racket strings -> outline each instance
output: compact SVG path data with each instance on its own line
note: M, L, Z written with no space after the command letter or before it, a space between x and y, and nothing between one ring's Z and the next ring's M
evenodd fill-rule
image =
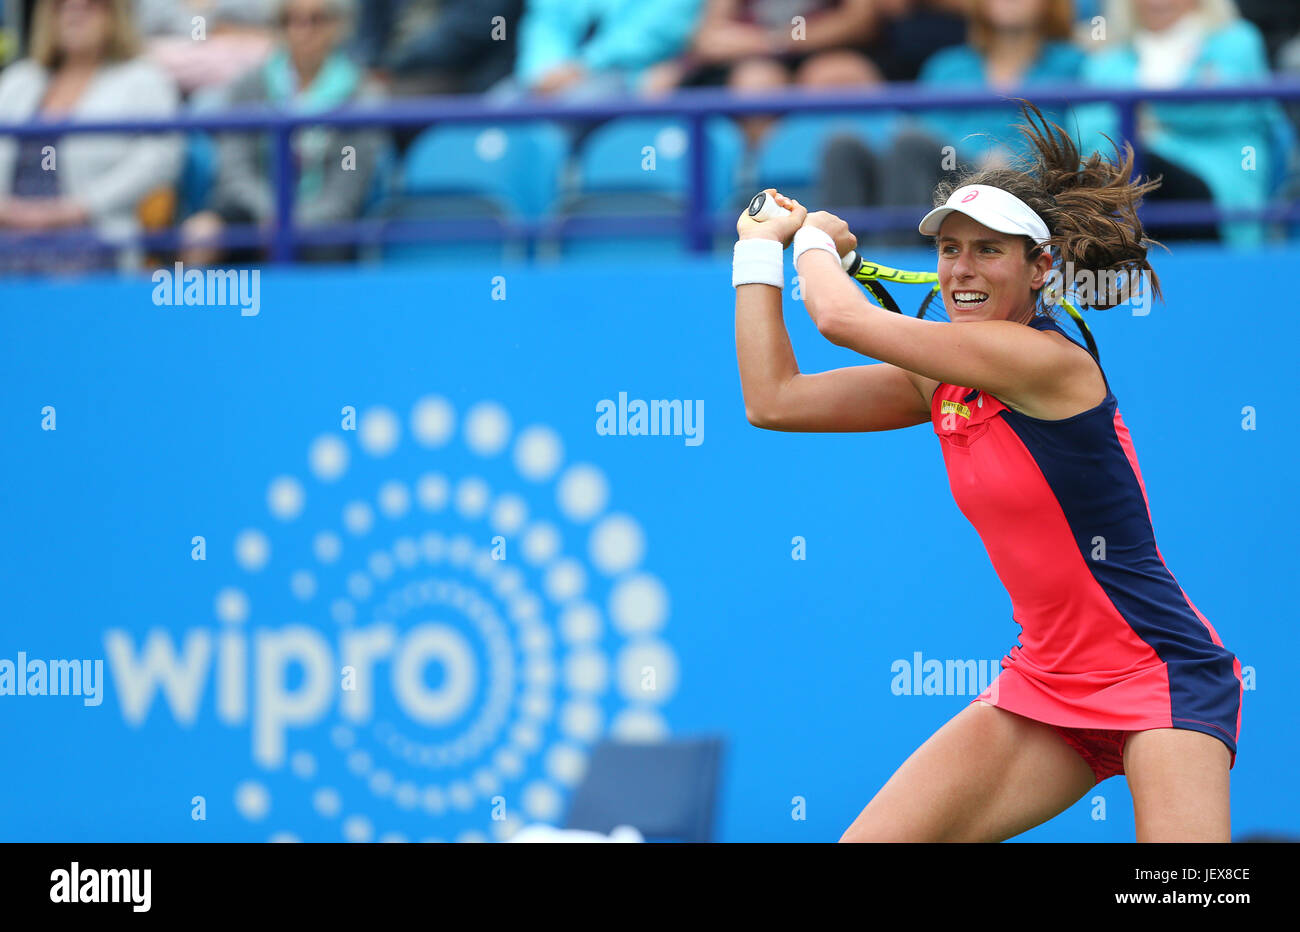
M895 284L928 284L929 288L915 314L917 318L950 323L950 318L934 273L914 272L894 269L874 263L860 261L853 275L879 305L887 310L901 314L902 310L883 285L882 279ZM1099 360L1099 351L1091 331L1077 307L1077 297L1071 293L1061 294L1052 290L1044 296L1044 304L1069 317L1083 338L1089 350ZM1060 322L1060 316L1053 311L1053 317Z
M922 302L917 316L921 318L941 322L951 322L941 292L937 285L931 288Z

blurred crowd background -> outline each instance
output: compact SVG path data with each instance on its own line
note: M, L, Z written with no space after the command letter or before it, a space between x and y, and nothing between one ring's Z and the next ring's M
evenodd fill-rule
M3 0L0 7L0 124L169 117L267 107L300 114L444 95L480 95L484 108L539 99L601 104L712 87L750 96L794 88L807 95L914 85L929 89L1032 93L1035 86L1156 89L1251 84L1300 75L1300 4L1290 0L351 0ZM689 135L681 119L628 117L585 121L354 128L306 127L294 133L294 224L301 229L445 219L474 220L486 235L419 242L311 245L296 250L299 261L460 261L477 256L601 255L630 248L685 251L684 238L661 226L629 227L628 238L581 236L580 219L618 215L671 218L687 209ZM275 215L274 156L268 133L0 135L0 275L63 274L136 268L179 258L192 265L260 263ZM923 207L944 174L1016 158L1015 107L721 116L708 120L709 212L732 217L756 187L773 185L824 208ZM1145 172L1165 178L1153 201L1201 202L1231 209L1291 204L1300 190L1296 140L1300 101L1253 99L1140 105L1135 129ZM1300 236L1300 227L1282 221L1201 221L1152 225L1157 239L1216 241L1239 248ZM1104 135L1121 139L1118 108L1102 103L1043 109L1078 137L1084 152L1112 150ZM873 245L921 245L913 220L860 232ZM172 230L179 238L168 248L140 248L140 234ZM239 229L253 237L231 246Z

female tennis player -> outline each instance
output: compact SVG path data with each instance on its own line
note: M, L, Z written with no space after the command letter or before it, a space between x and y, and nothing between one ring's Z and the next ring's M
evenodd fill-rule
M1158 181L1132 181L1132 149L1126 144L1116 163L1095 153L1084 163L1067 134L1027 103L1024 131L1032 153L1016 168L985 169L940 187L918 230L936 238L937 273L951 324L909 317L875 307L842 269L839 258L857 245L845 222L826 212L814 213L768 189L789 215L761 222L742 213L734 269L738 360L747 415L755 426L782 431L881 431L929 422L939 439L954 498L985 544L1023 630L993 683L907 758L843 834L842 841L998 841L1017 835L1067 809L1101 780L1124 773L1133 797L1137 841L1230 841L1229 772L1235 761L1242 695L1241 665L1177 583L1157 549L1135 449L1098 360L1054 321L1042 291L1055 260L1077 270L1138 270L1160 295L1136 207ZM800 374L781 315L782 249L793 240L807 310L823 337L879 363ZM1089 307L1109 307L1128 299L1124 287L1118 295L1096 297Z

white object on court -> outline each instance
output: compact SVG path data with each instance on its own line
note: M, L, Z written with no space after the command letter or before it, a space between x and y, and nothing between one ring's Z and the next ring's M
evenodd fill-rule
M533 824L525 827L511 837L509 842L538 843L643 843L645 839L637 829L631 826L621 825L614 828L607 837L599 832L557 828L543 824Z

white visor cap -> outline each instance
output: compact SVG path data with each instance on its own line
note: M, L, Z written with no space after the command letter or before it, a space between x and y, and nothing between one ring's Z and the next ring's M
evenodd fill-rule
M918 229L921 234L931 236L937 235L945 218L953 212L960 212L991 229L1002 233L1028 236L1041 246L1051 237L1049 231L1042 218L1024 202L1011 193L999 188L985 185L970 185L961 187L952 192L945 204L932 210L921 220Z

